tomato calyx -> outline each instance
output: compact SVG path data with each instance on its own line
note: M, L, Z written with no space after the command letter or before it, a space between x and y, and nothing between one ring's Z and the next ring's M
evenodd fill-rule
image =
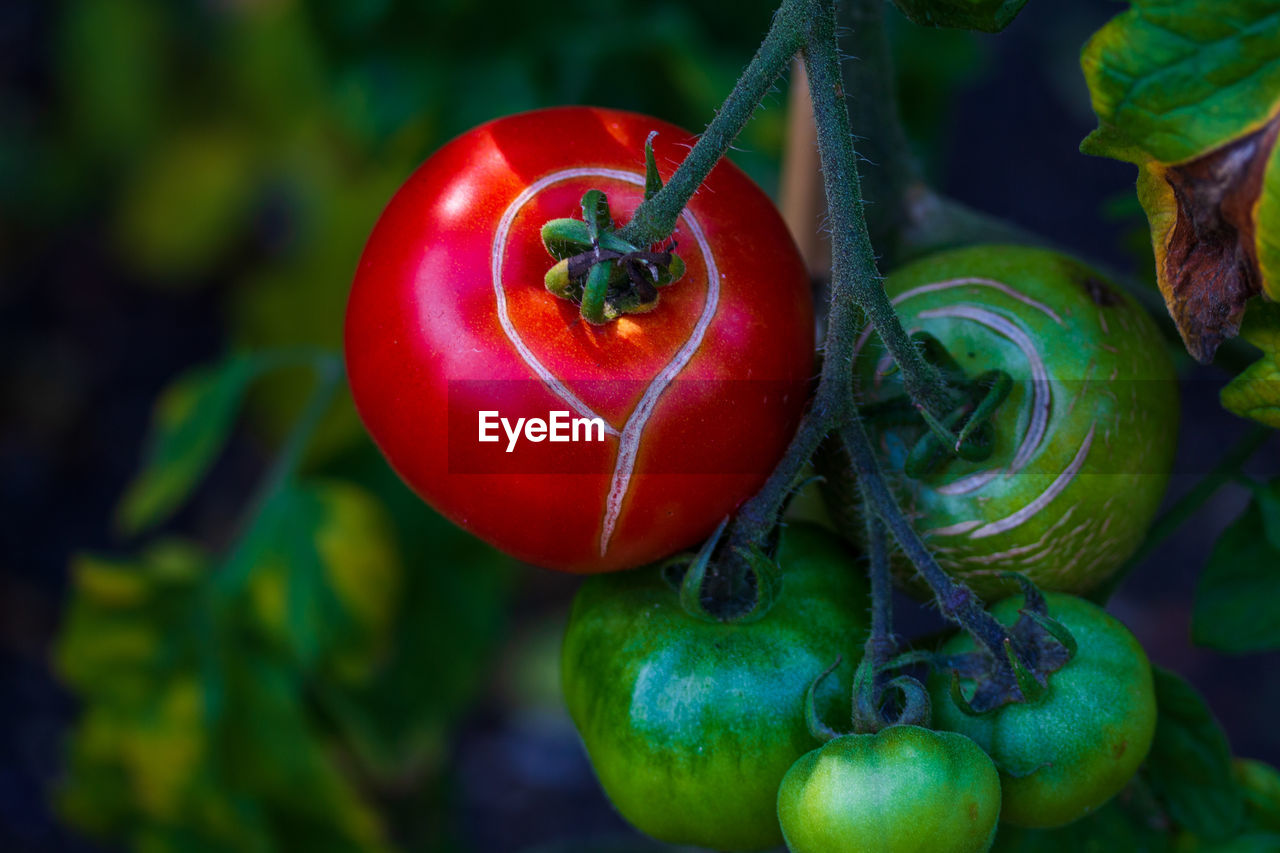
M829 668L815 678L810 684L805 696L805 720L810 734L822 744L849 734L872 734L896 725L914 725L928 728L931 716L931 700L926 686L913 676L904 674L891 678L885 678L890 671L927 662L933 657L926 652L907 652L883 664L874 663L871 655L864 655L855 672L853 688L852 727L849 732L842 732L823 721L817 709L816 695L821 683L842 664L842 658L838 657Z
M1067 627L1049 615L1046 601L1039 589L1025 576L1008 571L1002 575L1018 582L1023 590L1024 604L1014 625L1007 630L1002 649L996 652L980 644L973 652L941 658L934 663L951 671L951 699L966 716L981 716L1013 702L1034 702L1044 698L1048 690L1050 676L1066 665L1077 653L1077 642ZM965 697L962 681L974 683L972 695Z
M696 554L677 554L662 563L662 574L667 583L677 590L681 607L692 617L706 622L747 623L757 621L767 614L774 600L780 570L776 563L755 546L741 551L746 568L737 590L726 594L709 582L709 568L715 572L713 558L728 522L726 517Z
M922 426L923 430L906 457L903 468L905 474L914 479L922 479L937 471L953 457L980 463L990 457L995 445L993 417L1012 389L1012 378L1004 370L989 370L975 377L969 377L936 337L924 332L916 332L910 337L926 359L942 373L950 390L951 408L938 418L904 394L893 396L865 407L863 412L867 420L879 428Z
M562 218L549 221L541 229L542 244L557 262L545 275L544 283L549 293L578 305L582 319L594 325L603 325L625 314L646 313L658 307L659 289L679 280L685 273L685 263L675 253L675 240L656 250L637 247L619 236L604 192L591 188L581 199L583 219ZM651 146L656 132L650 134L645 146L646 168L645 200L650 198L663 187Z

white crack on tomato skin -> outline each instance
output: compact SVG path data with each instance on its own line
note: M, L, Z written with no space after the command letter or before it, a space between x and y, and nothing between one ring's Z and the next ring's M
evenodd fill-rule
M997 598L1013 591L999 574L1021 571L1046 588L1082 593L1103 580L1132 552L1155 511L1171 465L1177 416L1174 375L1157 328L1136 303L1069 258L1042 250L1000 246L970 248L923 259L892 273L885 286L908 331L930 333L944 345L968 375L1001 368L1014 378L1014 390L995 416L996 447L987 462L948 461L942 469L922 479L908 478L901 469L919 427L884 427L877 435L881 457L907 512L944 569L969 581L980 596ZM870 401L901 393L900 377L873 331L867 327L856 344L864 362L857 368L860 397ZM853 540L863 535L856 488L840 481L839 460L829 455L819 468L834 485L825 488L837 525ZM894 561L898 581L914 593L926 593L910 565L899 554Z
M679 217L696 241L705 263L707 278L707 293L702 311L688 339L647 387L639 402L619 429L590 408L541 362L524 341L508 313L502 267L511 226L522 208L545 189L560 182L581 178L605 178L645 187L645 176L639 173L599 167L584 167L561 170L542 177L525 188L506 208L495 231L491 252L491 271L497 313L502 329L522 359L549 390L584 417L602 419L607 433L618 438L618 450L600 525L599 554L603 557L607 552L629 488L645 425L665 390L696 353L716 313L719 303L721 276L712 251L702 228L694 214L686 208Z

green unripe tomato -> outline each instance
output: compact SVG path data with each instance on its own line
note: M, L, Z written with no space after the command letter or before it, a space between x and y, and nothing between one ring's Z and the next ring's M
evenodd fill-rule
M1000 772L1003 792L1002 821L1016 826L1042 828L1066 825L1104 804L1127 784L1148 753L1156 725L1156 702L1151 670L1146 654L1128 629L1098 606L1071 595L1047 593L1048 613L1068 628L1078 643L1078 653L1063 667L1049 676L1048 692L1038 700L1006 705L981 716L967 716L951 699L949 673L937 672L929 679L935 726L969 736L990 755ZM1024 600L1019 596L998 602L990 611L1001 624L1013 625ZM942 646L941 656L972 652L975 641L967 634L958 634ZM962 680L962 690L970 696L972 684Z
M938 254L905 266L889 276L884 285L908 332L924 331L940 341L967 376L974 378L989 370L1004 370L1014 379L1011 394L995 412L993 452L983 462L953 458L922 479L910 479L902 472L910 448L925 429L922 425L884 427L876 433L883 466L897 481L898 493L942 567L965 581L989 601L1017 591L997 575L1010 569L1027 575L1044 589L1082 593L1104 581L1137 548L1164 494L1176 444L1178 405L1174 370L1155 323L1136 302L1098 274L1067 256L1041 249L1004 246L981 246ZM868 331L858 343L856 381L861 399L869 403L902 393L901 377L877 336ZM829 454L823 467L834 520L846 535L860 539L865 526L856 507L858 492L842 454ZM899 578L915 583L905 559L897 563Z
M969 738L950 732L938 732L916 726L899 725L874 733L841 736L801 757L785 775L778 794L778 816L791 853L980 853L991 848L1002 803L999 776L990 758Z
M867 589L854 560L838 537L812 525L794 524L783 530L777 555L781 570L772 607L755 622L724 623L696 618L681 608L677 591L658 570L645 569L587 579L573 604L563 647L562 678L565 700L602 786L620 813L638 829L662 841L736 851L762 850L782 843L776 812L777 786L791 764L818 742L807 731L803 701L811 682L843 655L843 665L820 685L817 704L825 719L848 719L852 673L866 632Z

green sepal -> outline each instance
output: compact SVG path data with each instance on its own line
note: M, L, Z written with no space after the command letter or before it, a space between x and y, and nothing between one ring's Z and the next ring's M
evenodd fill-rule
M1019 585L1023 595L1024 603L1019 612L1024 617L1035 623L1065 649L1066 657L1054 669L1060 668L1076 656L1078 644L1074 636L1066 626L1049 614L1047 603L1041 591L1028 576L1019 572L1006 571L999 573L1000 577L1016 581Z
M617 317L615 312L611 317L607 309L606 299L610 277L615 265L611 260L592 266L583 287L580 308L580 314L584 320L594 325L602 325Z
M954 452L959 458L972 462L982 462L989 458L994 451L995 443L995 435L994 428L990 421L983 421L975 424L975 420L972 416L966 423L954 448Z
M559 298L575 301L580 300L582 295L582 286L581 282L576 283L568 276L569 262L568 258L564 258L556 263L553 267L548 270L544 277L545 286L548 291Z
M932 713L932 704L927 688L917 679L908 675L901 675L890 680L886 686L897 689L903 698L902 709L893 725L914 725L925 727L930 725Z
M780 569L776 562L768 557L758 546L753 545L737 550L754 574L756 587L755 600L748 610L727 620L736 623L747 623L757 621L768 613L775 599L780 575Z
M913 479L921 479L929 475L945 462L949 455L945 445L934 433L930 432L921 437L912 448L904 462L903 468L905 475Z
M922 356L949 377L961 378L965 375L963 369L937 337L927 332L918 331L910 335L910 340L919 350Z
M959 673L953 669L951 673L950 686L950 696L957 709L967 716L974 717L980 717L993 712L994 708L983 711L976 710L964 695L960 681Z
M646 167L644 200L648 201L663 188L663 182L657 168L656 161L652 145L653 139L658 135L658 131L651 131L645 141L645 161Z
M595 247L591 241L590 231L585 221L569 218L549 220L542 228L540 234L544 246L552 257L558 260L563 260L590 251ZM612 232L599 232L599 246L603 249L624 253L634 251L635 247Z
M918 479L928 476L955 454L953 447L955 437L951 430L952 426L963 416L963 409L956 409L951 412L941 421L934 417L925 409L921 407L917 411L919 417L924 420L929 429L915 444L903 464L903 471L909 478Z
M1059 621L1051 617L1032 610L1024 610L1022 615L1034 622L1063 646L1067 654L1067 662L1075 657L1078 651L1078 644L1074 636L1066 626Z
M647 296L631 288L615 288L614 285L620 281L625 283L627 275L615 264L613 269L604 307L604 315L608 321L627 314L647 313L657 307L659 300L656 288Z
M855 671L853 686L852 721L854 731L858 733L873 733L882 729L885 725L879 714L879 696L876 687L877 670L873 662L873 656L870 652L870 639L868 647Z
M1035 701L1043 697L1047 691L1047 679L1043 683L1036 677L1035 673L1028 669L1015 650L1012 638L1006 637L1003 644L1003 649L1016 683L1024 701Z
M881 665L881 671L890 671L923 664L936 665L938 658L933 652L921 650L913 650L901 653Z
M680 280L684 275L686 271L686 265L678 255L672 254L671 263L665 268L658 267L658 275L654 282L655 287L664 287Z
M583 220L567 218L550 220L542 226L540 234L544 247L557 262L544 276L545 288L554 295L579 304L581 318L594 325L603 325L625 314L647 313L657 307L659 296L657 290L682 278L687 270L683 260L671 252L642 252L615 233L607 197L602 191L591 189L584 194L581 201ZM651 173L646 185L662 187L649 151Z
M826 743L843 735L822 721L816 707L816 692L821 682L840 666L843 659L838 656L834 663L813 680L806 691L804 704L806 724L811 735L821 743Z
M707 610L702 601L702 594L707 568L710 563L712 555L728 523L726 517L702 546L689 564L680 585L679 598L681 606L687 614L702 621L715 622L720 621Z
M976 381L977 386L987 385L988 389L958 434L956 447L958 452L967 458L961 448L982 424L989 423L989 419L1010 394L1013 384L1011 376L1004 370L991 370L980 375ZM975 462L987 458L983 456Z
M541 229L540 234L543 245L551 256L560 261L592 249L586 223L580 220L569 218L561 218L548 221Z
M603 235L612 232L614 227L606 194L599 190L591 189L586 192L581 201L581 206L590 244L595 246Z

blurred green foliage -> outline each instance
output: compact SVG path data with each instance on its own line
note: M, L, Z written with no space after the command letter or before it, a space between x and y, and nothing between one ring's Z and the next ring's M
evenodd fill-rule
M50 235L67 222L98 221L113 264L133 286L167 290L215 289L224 307L228 344L238 356L177 378L158 401L145 464L118 507L120 531L135 536L162 524L193 495L231 437L244 400L260 434L286 444L312 389L308 352L339 349L347 288L365 240L381 208L417 164L451 136L504 113L562 103L596 103L648 112L697 130L707 122L768 26L772 2L752 0L727 17L716 3L579 0L553 10L522 3L248 0L66 0L53 14L53 110L14 123L0 150L0 216L15 234ZM243 531L218 555L190 542L160 537L129 558L77 557L55 667L85 705L68 746L68 776L57 797L60 811L85 832L144 850L377 850L396 842L417 849L442 849L449 834L437 791L447 771L451 732L484 683L507 622L513 575L508 561L430 512L392 473L362 431L345 390L306 442L306 464L268 473L257 497L244 499ZM785 116L766 110L740 141L736 159L767 187L773 185ZM406 825L394 826L394 801L408 788L420 799Z
M35 108L15 89L0 96L0 266L49 244L63 228L88 226L107 249L110 280L159 291L213 290L222 308L228 348L238 355L176 378L158 400L144 465L118 505L117 527L124 536L151 535L192 499L247 411L258 435L287 448L312 389L316 357L340 349L346 293L365 240L384 204L418 164L450 137L501 114L557 104L588 103L649 113L696 131L706 125L770 24L774 0L743 0L731 12L715 0L569 0L556 6L439 0L65 0L49 6L51 65L46 102ZM83 831L146 851L449 849L443 796L452 733L484 684L510 618L514 575L510 562L435 515L399 481L364 434L344 388L315 429L302 418L303 459L266 474L257 496L244 496L243 530L217 549L161 533L127 557L77 556L55 667L84 705L68 746L68 775L57 795L60 812ZM894 34L907 55L901 87L913 136L932 138L945 121L947 94L983 67L971 36L901 27ZM785 125L780 97L773 95L739 139L732 158L768 190L774 190ZM527 661L553 660L558 631L536 626ZM518 675L540 696L554 680L531 663Z
M56 670L85 704L69 746L69 775L57 796L62 813L85 831L145 850L379 850L389 846L389 829L375 801L382 789L431 785L444 769L448 734L480 686L504 625L512 578L508 561L430 512L395 476L369 441L362 439L318 469L297 470L298 453L332 393L334 375L324 382L323 361L318 391L245 514L243 531L220 558L189 542L161 538L124 560L81 555L72 566L73 590L55 654ZM209 461L220 452L248 381L297 360L239 356L180 377L157 403L149 459L122 503L135 528L146 528L187 501Z

